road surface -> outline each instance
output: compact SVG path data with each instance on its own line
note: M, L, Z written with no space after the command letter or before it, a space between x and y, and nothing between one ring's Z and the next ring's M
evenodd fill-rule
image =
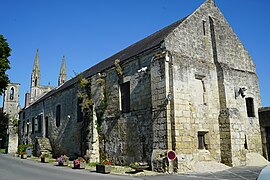
M215 180L251 180L255 180L258 175L263 167L239 167L233 168L223 171L212 173L213 172L205 173L176 174L170 175L166 174L157 176L141 176L133 177L126 175L127 176L122 176L107 174L101 174L87 170L77 170L65 167L55 166L51 164L46 164L35 161L21 159L12 157L8 155L0 153L0 180L103 180L107 179L112 180Z

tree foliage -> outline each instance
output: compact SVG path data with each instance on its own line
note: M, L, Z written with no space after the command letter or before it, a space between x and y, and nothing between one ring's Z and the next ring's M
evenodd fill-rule
M1 96L4 92L5 88L6 88L8 83L9 83L9 79L7 74L6 73L7 70L10 69L10 63L8 59L8 58L10 55L11 49L6 41L6 40L3 35L0 34L0 94Z
M2 108L0 108L0 138L3 138L7 136L7 131L8 127L9 119L7 114L3 112Z

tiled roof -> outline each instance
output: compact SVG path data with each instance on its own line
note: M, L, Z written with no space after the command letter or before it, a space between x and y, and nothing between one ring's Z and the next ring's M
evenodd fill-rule
M160 46L160 45L164 40L169 33L170 33L184 21L187 17L184 18L168 26L145 38L130 46L126 48L106 59L86 70L80 74L84 77L89 77L113 66L116 59L119 59L121 62L126 61L132 57L147 51L153 48ZM76 76L55 89L54 89L43 96L38 100L34 103L32 105L37 103L58 92L70 87L76 83L77 83L80 77Z

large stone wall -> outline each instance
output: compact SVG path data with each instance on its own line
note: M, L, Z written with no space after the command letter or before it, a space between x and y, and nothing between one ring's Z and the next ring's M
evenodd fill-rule
M32 105L25 110L25 117L24 121L29 121L29 130L28 137L25 129L25 134L21 140L33 144L35 143L35 137L45 137L45 132L48 131L48 138L49 138L55 155L57 156L62 154L66 154L73 157L80 153L80 133L81 123L77 123L77 116L76 112L77 107L76 88L70 88L47 99L38 103ZM40 132L32 132L32 128L33 124L32 118L36 118L41 114L42 121L41 128L42 128ZM56 105L61 105L61 114L60 125L58 128L56 125ZM45 120L48 119L48 128L46 131Z
M134 58L131 62L122 64L123 72L123 76L118 76L116 70L113 68L105 72L106 74L106 88L107 106L104 117L104 121L102 127L103 138L100 145L100 148L107 158L118 164L125 165L135 161L142 161L142 160L150 162L152 150L152 123L151 119L152 114L151 109L152 105L151 100L151 82L149 70L139 73L138 70L144 67L150 68L151 54ZM123 113L120 108L121 106L120 84L130 82L130 112Z
M21 143L34 143L35 136L44 137L46 133L45 124L46 119L48 119L48 137L51 143L54 155L57 156L61 154L65 154L73 158L81 155L81 141L86 142L88 151L83 153L95 159L91 161L99 161L99 152L102 159L109 159L118 164L128 165L130 163L136 161L151 161L152 149L152 139L153 133L152 128L152 107L151 90L150 65L153 54L146 55L134 58L131 62L122 64L124 75L121 77L118 76L116 70L112 68L90 77L92 98L94 104L93 109L94 113L89 126L91 126L89 134L87 138L91 138L81 140L81 128L83 128L83 122L77 122L77 93L79 88L75 85L61 92L55 94L44 100L29 106L24 110L26 118L22 119L21 128L23 123L30 122L28 135L26 135L26 129L21 137ZM130 81L130 112L123 113L120 108L120 84ZM101 98L104 94L107 105L103 117L103 121L98 139L96 127L96 117ZM32 133L32 118L37 118L40 114L43 118L42 125L42 131L38 132ZM56 126L56 106L61 104L61 118L59 127ZM98 83L98 79L101 75L105 82L105 86L104 90ZM137 71L144 67L149 69L144 72Z
M206 1L177 28L166 38L165 43L166 49L171 52L172 56L174 88L174 107L176 143L175 149L178 153L179 170L182 171L192 170L192 164L189 162L204 159L212 159L234 166L245 165L245 156L246 152L254 152L261 153L261 144L257 109L261 106L261 102L259 93L258 80L255 71L255 66L249 55L219 10L213 3L213 1ZM208 156L202 156L207 152L198 151L197 132L206 132L205 137L205 143L209 143L207 149ZM253 98L254 102L255 117L247 117L247 113L245 101L247 97ZM245 98L234 96L242 86L247 88ZM247 141L247 149L245 149L245 141Z

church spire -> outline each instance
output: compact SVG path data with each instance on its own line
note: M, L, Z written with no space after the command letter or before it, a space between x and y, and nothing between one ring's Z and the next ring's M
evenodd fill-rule
M58 81L58 86L59 86L66 82L66 69L65 60L65 56L63 56L62 61L62 63L59 76Z
M38 72L39 74L40 70L39 65L39 60L38 49L37 49L35 58L34 63L34 64L33 68L32 73L36 72L37 73Z
M40 73L39 60L38 49L37 49L35 58L34 62L33 71L32 69L32 74L31 79L32 77L31 82L31 87L35 87L40 85Z
M30 91L30 103L34 102L37 98L38 93L39 93L38 89L40 86L40 71L39 60L38 49L37 49L35 58L33 67L31 76Z

